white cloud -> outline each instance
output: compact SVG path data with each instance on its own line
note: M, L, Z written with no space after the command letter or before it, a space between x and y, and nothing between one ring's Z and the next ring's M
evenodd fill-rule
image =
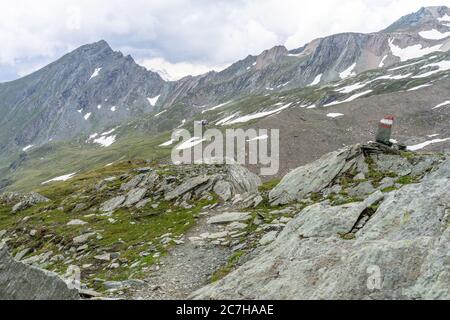
M147 66L159 61L178 78L187 72L202 73L207 69L219 67L243 58L250 54L256 54L275 45L284 44L290 49L300 47L315 38L339 32L352 31L370 32L382 29L403 15L416 11L422 6L443 4L443 0L310 0L306 1L290 0L229 0L127 0L18 0L12 1L0 0L0 42L2 46L0 53L0 81L6 77L11 77L12 70L21 75L55 59L81 45L106 39L114 49L121 50Z
M160 57L156 58L145 59L138 62L139 64L152 71L157 72L167 81L173 81L178 80L186 76L191 75L198 75L206 73L212 70L219 71L225 69L228 65L215 66L206 64L198 63L181 62L175 63L170 63L163 58Z

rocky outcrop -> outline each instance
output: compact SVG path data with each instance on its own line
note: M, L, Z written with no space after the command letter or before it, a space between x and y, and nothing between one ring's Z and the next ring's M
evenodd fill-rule
M36 268L14 260L8 253L6 246L0 247L0 300L76 300L80 299L79 292L75 289L70 289L64 280L57 275L51 272Z
M4 203L8 205L13 205L12 210L13 213L27 209L37 204L50 201L49 199L35 192L24 194L13 192L8 193L0 194L0 202Z
M232 201L235 204L240 203L244 207L250 207L262 201L258 188L261 184L261 180L258 176L241 166L237 165L225 165L219 166L213 165L204 167L198 166L177 166L173 175L161 177L154 170L150 169L145 173L140 173L134 176L130 175L123 177L126 180L121 185L117 193L111 198L103 202L100 207L101 211L109 213L123 207L129 208L134 207L141 209L150 202L150 199L157 199L164 197L164 201L175 201L175 205L180 205L185 207L189 207L189 202L195 199L208 199L212 197L212 194L216 194L221 201L225 203ZM139 169L138 172L146 171Z
M368 146L354 146L332 153L309 165L294 171L276 187L271 200L287 199L304 203L304 209L298 210L296 215L275 239L275 234L267 234L261 240L262 250L251 256L247 262L223 279L199 290L191 296L196 299L450 299L450 228L450 162L448 158L435 155L403 155L395 150L389 155L376 145ZM331 190L341 190L339 197L343 197L348 189L369 181L374 187L373 193L361 200L351 198L336 200L337 194ZM385 174L394 178L394 187L380 191L380 184ZM357 169L361 159L367 164L363 181L352 181L353 177L362 173ZM328 197L317 198L315 203L306 204L310 192L328 193Z

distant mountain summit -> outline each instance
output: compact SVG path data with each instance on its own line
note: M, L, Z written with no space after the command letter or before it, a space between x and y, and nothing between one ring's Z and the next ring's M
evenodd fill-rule
M414 13L409 14L401 18L381 32L397 32L420 31L426 30L431 28L435 28L439 30L445 29L445 28L450 26L450 8L443 6L436 6L432 7L423 7L418 11Z

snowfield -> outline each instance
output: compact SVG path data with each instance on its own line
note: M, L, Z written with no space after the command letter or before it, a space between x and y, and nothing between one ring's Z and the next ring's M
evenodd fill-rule
M73 173L57 177L51 179L41 183L44 184L42 185L47 184L53 182L62 181L66 181L72 178L77 174L75 173L77 172Z
M435 29L431 29L433 30L419 32L419 34L422 38L432 40L441 40L450 36L450 32L448 32L442 33Z
M356 63L355 63L348 68L342 72L340 73L340 77L341 79L345 79L349 77L353 76L356 74L353 71L356 66Z
M353 101L360 97L368 94L372 92L374 90L369 90L353 95L345 100L341 101L335 101L324 105L324 107L326 107L340 104Z
M94 140L93 139L93 143L96 143L102 146L103 147L108 147L112 145L116 140L116 135L111 135L113 136L101 136L101 137Z
M313 81L314 82L312 82L307 86L314 86L320 83L322 76L322 74L318 74L320 75L317 75Z
M160 95L157 96L152 98L147 98L148 101L152 107L154 107L158 101L160 97Z
M431 47L424 48L423 46L419 44L411 46L405 48L401 48L393 44L394 40L395 39L391 39L390 41L389 39L389 46L393 55L399 57L402 63L403 62L412 59L419 58L423 56L427 55L433 52L440 51L442 45L438 45Z

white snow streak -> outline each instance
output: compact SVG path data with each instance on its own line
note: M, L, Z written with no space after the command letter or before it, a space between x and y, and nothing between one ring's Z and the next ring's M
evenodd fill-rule
M64 181L66 181L70 179L77 174L75 173L77 172L73 173L57 177L51 179L41 183L43 184L47 184L51 182Z
M450 105L450 100L444 102L440 104L439 104L436 106L432 108L432 110L440 108L446 106Z
M427 146L432 144L444 142L450 140L450 138L446 138L444 139L435 139L424 142L416 145L410 146L407 147L408 150L413 151L419 150L424 148Z
M102 68L96 68L91 76L89 80L91 80L93 78L98 76L100 71L101 71Z
M393 44L394 40L395 39L391 39L390 41L389 39L389 44L392 54L398 57L399 57L402 62L412 59L419 58L423 56L427 55L433 52L440 51L441 46L443 45L439 45L431 47L424 48L423 46L419 44L411 46L405 48L401 48Z
M347 69L340 73L340 78L343 79L347 78L351 76L353 76L356 74L353 71L356 66L356 63L355 63L352 65Z

